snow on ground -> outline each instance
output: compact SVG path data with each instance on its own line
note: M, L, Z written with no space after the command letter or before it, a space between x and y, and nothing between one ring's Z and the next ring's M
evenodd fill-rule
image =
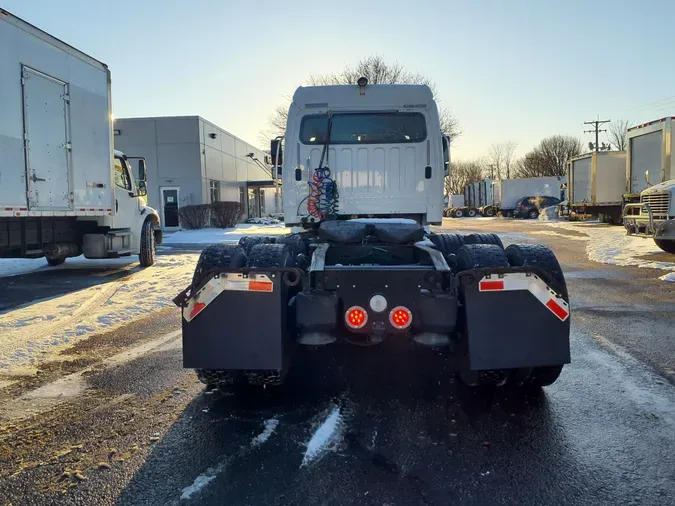
M16 366L34 365L46 359L49 355L86 338L92 334L113 329L137 318L163 308L173 306L172 299L190 283L198 254L185 254L177 256L160 255L153 267L138 270L130 276L53 298L41 300L0 314L0 371L5 372ZM122 267L138 267L137 256L132 258L99 261L107 265ZM93 261L73 259L59 268L77 268L79 262L91 266Z
M535 231L529 232L536 235L557 235L568 240L587 240L586 252L590 260L602 263L623 266L636 266L642 268L650 268L670 270L674 272L659 278L665 281L675 281L675 260L673 262L648 259L652 255L664 255L663 251L657 247L652 239L626 235L625 228L616 226L609 226L598 223L588 222L579 223L563 221L537 221L533 223L545 223L552 227L552 231ZM573 236L555 232L555 228L571 230L584 233L588 236Z
M341 412L339 407L335 406L324 420L318 427L313 434L307 446L301 465L303 467L322 457L326 452L335 447L342 437L343 422Z
M35 270L49 267L45 258L33 259L24 259L20 258L18 259L0 259L0 277L10 276L22 274L34 271Z
M165 232L162 245L175 244L204 244L227 243L237 243L242 236L249 235L286 235L290 233L290 229L283 224L260 225L252 224L242 224L234 228L223 229L215 228L208 228L196 230L183 230L175 232Z

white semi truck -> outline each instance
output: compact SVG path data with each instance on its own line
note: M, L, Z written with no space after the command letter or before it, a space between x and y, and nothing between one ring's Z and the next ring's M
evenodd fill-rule
M209 245L199 257L192 284L173 300L182 309L183 361L207 386L280 385L292 362L296 345L330 345L337 340L362 347L402 343L445 348L461 378L469 384L546 386L554 382L569 359L570 308L563 273L552 251L541 245L511 245L505 249L496 234L431 233L426 225L442 223L444 179L449 162L448 140L441 132L437 107L430 89L423 85L369 85L363 77L355 85L302 87L295 92L289 111L285 141L274 140L271 149L274 165L281 167L286 223L296 228L286 237L243 237L239 245Z
M667 252L675 254L675 159L673 155L675 139L673 135L673 118L667 117L630 128L627 133L626 178L627 192L625 196L626 203L624 207L623 222L628 234L653 238L658 247Z
M106 65L5 11L0 9L0 49L0 79L0 258L46 258L50 265L58 265L70 257L81 255L95 259L139 255L142 266L153 265L156 245L162 240L158 213L146 205L145 160L140 157L133 170L129 158L113 148L113 127L110 73Z
M617 151L588 153L571 159L568 163L568 199L570 211L575 214L597 216L604 222L619 224L621 220L623 197L626 192L626 153Z

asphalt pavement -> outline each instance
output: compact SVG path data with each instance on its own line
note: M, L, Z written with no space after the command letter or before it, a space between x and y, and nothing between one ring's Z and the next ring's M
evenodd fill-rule
M59 367L44 365L44 378L17 378L14 388L0 391L0 504L72 504L339 505L554 504L671 505L675 496L675 349L674 338L675 296L670 284L657 280L659 271L597 264L586 260L584 242L546 235L535 240L552 246L567 273L572 309L572 362L552 387L526 393L510 388L495 391L466 389L454 379L446 354L392 340L375 348L357 348L339 344L316 349L302 347L283 390L235 395L205 391L190 370L182 370L178 311L168 308L103 335L94 336L63 353ZM538 226L510 221L446 220L446 224L477 231L496 230L509 242L535 239L526 233ZM54 384L62 396L44 403Z

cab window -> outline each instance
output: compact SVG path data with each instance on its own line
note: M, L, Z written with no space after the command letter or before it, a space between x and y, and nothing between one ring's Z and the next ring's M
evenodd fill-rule
M131 184L129 176L127 170L126 165L120 158L114 157L114 172L115 184L119 187L124 189L131 192Z

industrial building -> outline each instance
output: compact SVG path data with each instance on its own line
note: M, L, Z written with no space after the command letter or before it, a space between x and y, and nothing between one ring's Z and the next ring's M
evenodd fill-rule
M114 131L115 148L125 152L129 156L144 156L147 162L148 204L159 211L163 227L170 229L179 227L177 209L187 205L206 204L217 201L240 201L246 218L266 216L280 211L280 197L275 190L269 163L271 158L266 153L199 116L181 116L177 117L115 118Z

